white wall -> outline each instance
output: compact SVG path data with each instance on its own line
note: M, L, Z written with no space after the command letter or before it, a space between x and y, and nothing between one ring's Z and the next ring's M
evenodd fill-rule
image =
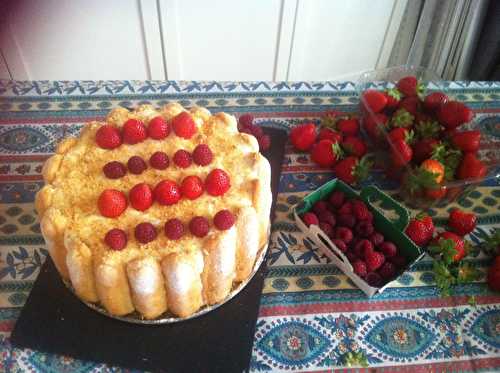
M23 0L8 9L8 17L0 31L0 47L10 71L15 79L153 79L218 80L332 80L358 74L360 71L386 65L407 0L252 0L105 0L68 1L54 0ZM0 78L8 77L0 62Z

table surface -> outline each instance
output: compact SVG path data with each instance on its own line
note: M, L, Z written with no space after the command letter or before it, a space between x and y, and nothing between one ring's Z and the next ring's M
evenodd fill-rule
M306 155L294 153L288 146L283 165L275 219L268 258L269 272L265 282L252 352L251 371L328 371L344 367L347 352L360 352L367 358L370 368L383 367L385 371L457 371L500 370L500 296L489 292L484 282L488 258L482 255L468 260L484 274L479 281L458 286L453 297L442 298L432 284L431 261L427 256L411 272L407 272L381 294L369 299L319 253L314 244L299 232L290 215L291 207L305 194L332 178L332 174L315 167ZM309 82L188 82L114 81L22 82L0 81L0 371L42 371L46 372L75 371L122 371L117 368L29 350L13 348L9 341L10 333L47 253L45 249L33 203L35 193L42 187L41 168L59 140L67 135L76 135L85 121L103 118L110 109L118 105L130 107L147 102L159 106L174 100L186 106L198 105L207 107L213 112L254 113L259 124L287 128L308 119L315 122L324 110L334 108L344 111L355 111L356 96L353 83ZM500 82L451 82L446 84L456 98L467 102L476 112L476 119L493 135L500 137ZM500 188L486 183L461 203L480 214L480 226L468 237L475 242L492 227L500 224ZM430 210L442 226L446 213L445 208ZM470 305L468 295L475 295L476 305Z

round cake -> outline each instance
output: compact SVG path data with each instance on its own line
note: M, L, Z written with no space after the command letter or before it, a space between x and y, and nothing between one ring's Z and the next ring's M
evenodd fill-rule
M46 161L42 172L46 185L38 192L35 202L48 250L62 278L71 284L77 296L86 302L99 303L110 315L123 316L136 311L145 319L154 319L168 312L182 318L192 315L204 306L222 303L236 285L251 275L257 255L267 242L272 198L270 185L271 173L269 162L260 154L257 141L253 136L238 132L236 118L224 113L211 114L207 109L198 107L187 110L178 104L172 103L158 110L149 105L143 105L132 111L119 107L111 111L104 122L90 122L84 126L78 138L66 138L56 147L56 153Z

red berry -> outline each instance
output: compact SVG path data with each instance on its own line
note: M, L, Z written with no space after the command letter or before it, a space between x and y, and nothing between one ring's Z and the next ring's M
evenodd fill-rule
M309 123L294 127L290 132L289 138L294 147L299 150L304 151L309 149L314 143L316 139L316 127L313 123Z
M388 258L397 255L398 251L398 250L395 244L389 241L385 241L378 245L379 250Z
M342 134L338 132L328 128L324 128L319 131L318 139L319 141L324 140L330 140L334 142L335 143L341 142L342 140Z
M241 115L238 120L238 124L243 127L251 127L249 126L253 125L254 117L250 114L243 114L245 115Z
M153 139L160 140L165 138L169 135L170 131L170 127L167 121L161 116L153 117L149 122L147 132L148 136Z
M213 221L215 226L215 227L220 230L228 230L234 225L236 217L228 210L221 210L215 214Z
M357 260L353 263L352 264L354 272L355 273L359 276L363 278L367 275L367 267L365 262L361 260Z
M332 225L326 222L320 222L319 227L328 237L333 236L333 229Z
M205 180L205 188L210 195L215 196L220 196L227 192L230 188L230 178L228 174L224 170L220 169L213 169L207 176Z
M374 228L371 222L365 220L361 220L363 221L358 222L355 228L355 233L361 237L369 237L374 232Z
M459 209L455 208L450 212L448 222L448 226L456 233L461 236L471 233L475 229L477 217L474 213L467 213Z
M97 130L95 138L96 142L99 147L106 149L114 149L122 144L122 138L119 130L111 125L103 125Z
M339 120L337 124L337 129L345 136L354 136L358 135L359 129L359 122L357 118L351 118L344 118Z
M166 169L169 165L169 159L167 154L163 152L159 151L157 151L150 156L149 162L151 166L152 167L156 169L162 170Z
M370 251L372 252L367 252L365 256L365 260L367 265L367 269L370 271L374 271L381 267L385 261L385 256L382 254L376 251Z
M124 164L120 162L116 161L110 161L112 162L108 162L103 168L103 171L106 177L112 179L117 179L123 177L126 173L126 168Z
M156 228L150 223L146 222L142 223L141 223L136 226L134 232L136 240L141 243L145 244L154 240L157 236Z
M336 225L336 220L334 215L331 211L327 210L325 210L318 213L318 218L320 222L325 222L331 225L332 227Z
M389 280L393 278L396 273L396 268L394 264L390 262L385 262L382 266L378 271L378 272L384 280Z
M213 159L213 154L211 150L208 145L204 144L200 144L195 147L195 148L192 155L193 160L196 164L201 166L205 166L211 163Z
M133 156L127 161L127 166L130 172L137 175L142 173L143 171L147 169L147 166L145 162L141 157L137 156Z
M431 237L428 232L426 225L419 219L415 218L416 219L411 219L405 231L406 235L418 246L424 246L427 244Z
M203 217L199 216L195 216L197 217L192 218L189 224L189 228L191 233L195 236L201 238L207 235L209 230L209 223L207 219Z
M355 217L351 214L341 214L337 215L337 225L346 227L351 228L352 228L356 225L356 221Z
M146 133L146 129L142 121L135 119L129 119L124 123L123 128L123 142L129 144L135 144L141 142L146 139L147 135Z
M258 139L264 135L262 128L256 125L251 125L246 128L250 129L252 135Z
M183 179L181 186L181 193L183 197L193 200L197 198L203 194L203 181L197 176L188 176Z
M345 253L348 250L347 245L343 240L339 239L333 239L332 242L340 251Z
M188 139L192 137L197 131L196 125L191 115L187 112L182 112L173 118L171 123L174 131L177 136Z
M384 242L384 237L381 233L377 232L374 232L369 238L369 239L373 244L376 248L377 247Z
M152 191L149 185L145 183L136 184L129 192L129 199L131 204L133 208L140 211L144 211L148 209L152 205L153 201L153 196Z
M343 241L347 244L352 241L353 237L353 233L352 232L349 228L343 227L337 227L335 230L334 237Z
M311 159L321 167L329 167L333 166L338 159L341 150L338 144L333 142L330 140L321 140L312 147L311 154Z
M112 249L115 250L121 250L126 246L127 242L127 236L126 234L123 230L115 228L107 232L104 239L106 244Z
M173 157L173 160L176 165L181 168L186 168L190 166L192 162L191 154L187 151L182 149L176 151Z
M357 256L361 258L365 258L374 251L374 247L370 240L364 239L362 239L358 241L354 247L354 252Z
M127 200L125 195L123 192L113 189L105 189L100 195L98 199L98 207L100 212L103 216L112 218L117 217L123 213L127 206Z
M378 273L374 272L369 272L366 276L366 281L370 286L375 287L380 287L383 285L383 281L381 277Z
M318 214L322 211L324 211L328 210L328 206L327 202L326 202L322 200L315 202L312 208L315 213Z
M306 212L308 213L303 214L302 219L306 226L308 227L311 225L319 225L319 222L318 218L315 213L310 212Z
M338 214L353 214L352 203L351 201L346 201L348 202L343 203L341 207L337 210Z
M344 203L345 199L345 195L343 192L339 191L333 191L330 196L329 198L329 202L331 203L333 207L337 209L341 207Z
M269 149L271 145L271 139L269 135L263 135L257 138L259 146L259 151L263 152Z
M360 200L356 199L352 200L352 209L355 216L357 220L368 220L369 216L369 212L370 212L367 206L364 202Z
M349 261L351 263L355 262L358 258L352 251L349 251L345 252L345 255ZM344 242L340 240L338 240L341 242ZM345 243L344 244L345 246Z
M166 237L172 240L177 240L181 238L184 233L184 226L180 220L176 218L172 218L174 219L169 219L165 224L164 230L165 230Z
M175 182L170 180L164 180L159 183L155 186L153 193L155 200L162 205L172 205L176 203L180 200L181 196L181 192L180 192L179 188Z

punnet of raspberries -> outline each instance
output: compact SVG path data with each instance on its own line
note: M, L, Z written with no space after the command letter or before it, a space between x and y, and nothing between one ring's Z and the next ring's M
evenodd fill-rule
M316 202L310 211L305 213L300 217L306 226L316 225L330 238L332 242L348 259L353 267L354 273L360 277L373 287L380 287L393 280L406 269L407 262L394 243L384 237L382 233L377 231L373 223L373 214L362 199L350 198L341 191L333 191L333 192L323 200Z
M254 117L250 114L244 114L239 117L238 122L238 129L240 132L249 134L254 136L257 140L259 145L259 149L261 152L269 149L271 145L271 139L269 135L265 134L262 128L254 123Z

